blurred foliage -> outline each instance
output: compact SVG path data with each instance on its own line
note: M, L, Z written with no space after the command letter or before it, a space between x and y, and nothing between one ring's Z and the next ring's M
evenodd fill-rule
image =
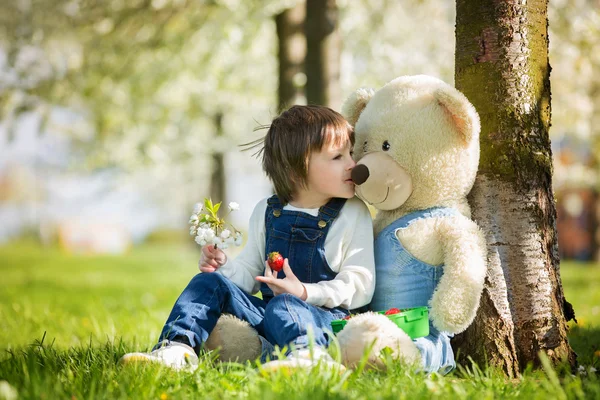
M599 128L591 125L592 119L592 114L600 113L599 104L594 104L600 96L600 53L594 51L600 35L600 8L597 0L556 0L549 3L549 20L550 62L553 69L551 74L553 97L553 125L559 134L569 133L588 138L597 135Z
M262 1L113 0L102 2L79 0L14 1L3 8L0 17L3 40L0 44L8 57L0 62L2 118L10 124L21 111L32 110L47 115L50 104L59 104L84 116L85 123L66 126L75 140L87 147L87 160L93 165L118 165L127 169L146 163L170 165L174 161L181 163L191 157L226 148L232 138L246 135L255 124L254 118L272 118L277 83L274 15L298 1ZM438 35L422 34L415 40L397 41L398 35L414 38L409 32L415 19L427 20L432 9L445 23L435 25L451 31L452 7L434 7L439 2L420 0L405 2L363 0L355 2L340 2L342 17L340 28L345 39L344 94L361 85L381 85L395 76L405 73L436 72L436 65L445 64L443 76L452 77L451 44L436 44ZM222 141L208 141L214 131L213 118L219 112L224 112L227 137ZM448 62L429 56L439 54ZM407 27L398 32L397 26Z
M258 79L259 76L275 76L274 42L268 17L286 2L273 2L270 7L262 7L259 1L126 1L115 0L102 2L86 1L47 0L15 2L2 10L3 47L7 50L2 96L3 117L10 120L19 111L34 109L47 113L48 103L59 104L86 116L89 126L73 126L73 137L88 145L88 159L94 165L117 165L127 168L149 161L155 164L169 164L171 160L184 161L193 156L212 151L214 147L224 147L224 143L211 143L206 140L214 129L212 123L214 115L225 110L229 121L229 132L240 134L236 110L258 103L257 111L261 112L260 104L269 104L275 93L275 79Z
M143 244L176 244L189 245L190 248L197 245L191 240L189 235L182 229L169 229L165 228L155 230L146 236Z
M166 170L189 177L190 171L210 170L209 160L198 156L232 149L231 144L249 141L252 127L271 119L276 111L277 59L275 15L302 0L109 0L101 2L89 0L17 0L4 3L0 11L0 118L11 131L21 113L32 110L42 116L42 121L68 132L71 138L83 148L87 166L118 166L129 170L149 165L158 170ZM398 75L424 73L452 82L454 65L454 3L440 0L338 0L343 47L341 59L341 85L344 96L361 86L379 87ZM578 135L589 139L596 136L593 119L598 112L600 56L593 49L600 30L600 16L596 0L556 0L549 3L553 101L553 135ZM63 107L78 116L59 123L50 115L55 106ZM219 112L224 114L224 137L214 140L214 119Z

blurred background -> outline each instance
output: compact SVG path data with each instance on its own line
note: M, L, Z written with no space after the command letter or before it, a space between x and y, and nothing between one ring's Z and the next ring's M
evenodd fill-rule
M359 86L378 88L393 78L407 74L429 74L454 83L454 2L439 0L275 0L269 1L247 0L7 0L0 7L0 245L25 238L72 254L122 254L141 242L178 242L195 245L188 233L187 222L194 203L205 198L239 202L242 210L231 215L231 222L245 231L253 205L273 192L258 160L238 146L259 138L265 131L253 132L257 126L269 123L282 108L293 104L325 104L339 111L344 98ZM600 124L600 54L594 47L600 37L600 12L597 0L550 0L549 8L552 117L551 135L555 165L554 183L558 213L559 248L563 259L596 260L600 257L598 225L598 164Z

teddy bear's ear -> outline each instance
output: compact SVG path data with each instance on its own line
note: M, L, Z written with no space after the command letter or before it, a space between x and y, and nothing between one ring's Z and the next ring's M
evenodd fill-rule
M469 144L473 139L478 140L480 129L480 121L479 116L474 107L462 93L456 90L449 91L444 89L440 89L435 92L435 97L440 105L451 118L455 125L465 145Z
M359 88L347 98L342 107L342 114L353 127L358 120L362 112L371 98L375 93L373 89L365 88Z

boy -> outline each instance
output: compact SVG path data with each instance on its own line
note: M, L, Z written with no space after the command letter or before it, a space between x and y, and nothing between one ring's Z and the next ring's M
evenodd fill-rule
M228 260L226 254L210 245L203 247L199 267L202 273L195 276L177 301L161 333L162 341L151 354L136 353L124 355L123 362L143 359L158 361L176 368L197 364L197 353L210 334L222 312L232 314L247 322L270 343L289 348L286 359L271 361L263 366L269 369L300 366L313 367L317 361L336 365L325 350L330 340L331 321L350 315L348 310L361 308L370 302L374 288L373 234L371 217L365 204L354 196L354 185L349 176L355 163L351 155L354 138L353 129L342 116L329 108L318 106L294 106L274 119L264 139L262 167L274 186L277 194L260 202L255 208L251 217L247 244L236 260ZM266 262L267 254L277 251L285 257L283 271L273 272ZM309 329L313 335L316 346L309 352ZM260 288L262 299L253 296Z

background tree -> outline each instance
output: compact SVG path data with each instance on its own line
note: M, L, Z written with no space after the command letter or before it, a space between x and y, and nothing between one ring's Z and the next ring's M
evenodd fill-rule
M335 0L306 0L306 11L305 32L307 43L307 50L305 68L307 80L306 87L306 97L308 103L328 106L337 109L341 108L341 96L339 83L340 79L340 55L341 49L340 36L338 28L339 12Z
M538 352L543 352L554 362L564 359L575 365L575 356L567 340L567 319L573 318L572 311L564 298L560 278L555 224L556 216L552 185L552 157L549 138L550 116L550 67L548 59L547 0L494 2L490 0L458 0L456 4L456 86L473 102L482 119L480 168L475 185L470 195L474 218L487 236L489 269L478 315L473 325L455 341L464 362L467 355L480 364L487 362L503 368L509 376L516 376L529 363L539 364Z
M306 38L304 34L305 10L306 6L302 0L294 6L284 10L275 16L278 42L279 77L278 84L278 110L282 110L288 108L292 105L305 102L304 87L306 83L306 76L304 72L304 62L306 55Z

